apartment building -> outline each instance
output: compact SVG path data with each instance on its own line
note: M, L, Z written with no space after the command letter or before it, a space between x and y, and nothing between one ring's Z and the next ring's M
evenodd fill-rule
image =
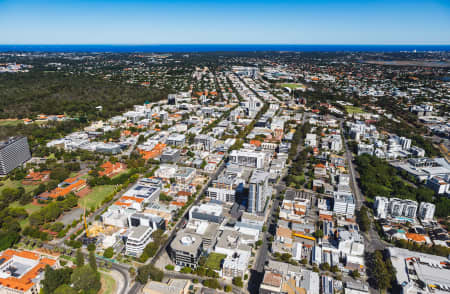
M137 227L132 227L126 241L126 245L125 247L126 251L125 254L136 257L140 256L148 243L152 242L151 235L153 231L151 227L141 225Z
M20 166L31 158L31 155L29 147L27 137L12 137L5 141L0 142L0 175L6 175L14 169Z
M248 210L248 212L253 213L259 213L264 212L265 207L267 199L269 195L269 191L268 180L270 174L264 171L259 170L255 170L252 175L249 182Z

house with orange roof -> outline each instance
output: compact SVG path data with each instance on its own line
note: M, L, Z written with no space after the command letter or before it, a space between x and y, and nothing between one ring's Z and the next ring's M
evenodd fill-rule
M50 178L50 171L37 172L31 171L24 179L22 182L23 185L34 185L39 184L43 182L47 182Z
M256 147L260 147L261 145L261 141L257 140L250 140L250 144L256 146Z
M117 174L124 170L125 170L126 167L124 163L118 162L114 163L114 164L109 161L99 166L104 170L100 171L99 172L99 176L103 176L112 177Z
M0 256L0 293L6 293L35 294L40 292L40 281L44 276L44 270L47 265L53 268L58 267L58 260L53 256L51 258L46 255L28 251L21 251L9 249L2 252Z
M426 236L421 234L413 233L406 233L405 235L408 240L419 244L423 244L427 243Z
M151 159L153 159L162 155L163 152L167 145L165 144L159 143L158 145L157 143L153 149L149 151L143 150L139 150L140 155L141 153L142 158L146 160Z
M39 199L46 200L55 199L59 197L64 197L71 192L77 192L81 190L87 186L87 182L85 180L78 177L72 177L74 178L69 178L62 182L54 189L50 191L44 192L39 195L38 196Z

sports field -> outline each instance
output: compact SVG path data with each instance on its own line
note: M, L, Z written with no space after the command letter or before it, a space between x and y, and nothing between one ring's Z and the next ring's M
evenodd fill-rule
M80 200L80 205L81 203L84 207L85 204L87 208L96 208L100 206L102 201L111 194L114 190L115 186L113 185L105 185L103 186L97 186L93 188L91 192Z
M301 88L305 87L303 86L305 85L298 83L282 83L284 84L279 85L283 88L287 87L293 90Z

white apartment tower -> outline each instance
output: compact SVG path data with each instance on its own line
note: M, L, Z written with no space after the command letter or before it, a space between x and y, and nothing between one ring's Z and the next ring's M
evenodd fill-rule
M249 186L248 209L249 212L254 214L263 212L265 207L268 191L268 185L269 173L259 170L255 170L251 178L250 179Z
M428 221L433 219L435 211L435 205L431 203L425 202L421 202L418 211L418 216L420 219Z

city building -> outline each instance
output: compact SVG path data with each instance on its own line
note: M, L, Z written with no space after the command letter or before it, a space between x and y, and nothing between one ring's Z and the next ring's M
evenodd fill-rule
M194 219L203 220L220 224L224 220L223 211L223 206L218 202L211 201L208 203L204 203L197 206L192 206L192 207L189 212L189 218L190 220Z
M429 221L433 220L434 215L435 211L435 205L431 203L423 202L421 202L418 209L417 216L421 219L425 221Z
M20 166L31 158L31 155L29 147L27 137L12 137L7 140L0 142L0 175L6 175L14 169Z
M142 290L143 294L188 294L191 284L190 280L182 279L171 279L166 283L154 281L150 281L146 284Z
M196 268L203 248L203 244L202 239L198 235L186 233L182 231L177 233L170 245L170 256L174 263L179 266L184 267Z
M143 252L148 243L152 242L151 235L153 231L151 227L141 225L137 227L131 227L130 232L127 238L126 243L125 250L125 254L130 256L139 257Z
M248 150L232 150L229 157L230 161L230 163L243 166L255 168L260 169L260 168L264 168L265 158L265 154L261 152L259 152Z
M270 195L269 187L268 185L269 173L259 170L255 170L252 175L249 182L249 187L248 206L247 210L251 213L260 213L264 212L267 200Z
M375 198L375 202L374 206L376 213L376 217L379 218L384 219L388 216L389 204L389 199L386 197L376 196Z
M22 251L7 249L0 254L0 293L9 294L36 294L40 293L40 282L44 277L44 272L46 265L55 268L59 265L57 259L53 259L34 252L26 251Z
M334 195L334 203L333 212L337 214L350 216L351 218L354 214L355 206L354 196L350 193L344 192L335 192Z

